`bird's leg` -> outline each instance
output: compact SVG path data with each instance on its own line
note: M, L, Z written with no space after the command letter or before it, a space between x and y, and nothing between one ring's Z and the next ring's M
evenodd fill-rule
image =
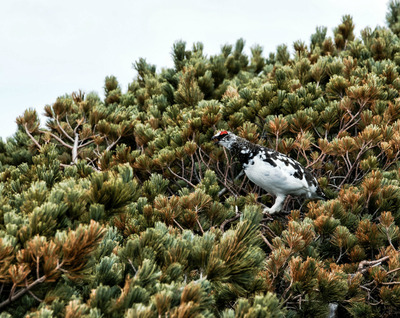
M286 196L282 195L277 195L274 205L270 208L268 208L268 207L264 209L263 213L266 213L273 214L273 213L281 211L283 204L285 200Z

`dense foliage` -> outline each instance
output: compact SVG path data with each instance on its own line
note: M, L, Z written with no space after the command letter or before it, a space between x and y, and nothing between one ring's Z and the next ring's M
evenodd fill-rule
M30 109L17 119L19 129L13 137L0 142L0 303L0 317L213 317L326 317L330 306L336 303L340 317L396 316L400 314L400 180L400 77L399 2L390 2L387 18L389 28L365 28L357 39L351 17L345 15L330 38L325 27L318 27L309 44L298 41L293 44L294 54L283 44L265 58L261 46L252 46L250 57L244 53L244 40L240 39L233 45L224 45L218 55L206 57L201 42L189 49L184 41L175 43L172 54L175 68L158 71L143 58L134 64L137 76L124 94L115 76L106 77L104 101L94 94L79 92L57 98L54 104L45 107L46 127L40 126L37 113ZM271 217L262 214L263 205L271 205L273 199L247 180L240 167L222 147L216 147L209 139L220 129L230 130L252 141L280 151L296 159L314 172L329 200L306 202L298 198L289 198L285 204L285 213Z

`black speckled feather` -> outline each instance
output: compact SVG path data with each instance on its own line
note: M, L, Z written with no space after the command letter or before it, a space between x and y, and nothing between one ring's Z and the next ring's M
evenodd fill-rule
M268 192L277 196L274 206L266 209L266 212L273 213L281 209L284 200L287 195L291 195L304 196L311 199L325 199L324 194L320 188L316 179L309 170L303 167L299 162L277 151L252 143L245 139L237 136L232 133L224 131L219 133L213 137L213 140L230 150L233 156L237 158L242 165L245 173L250 180Z

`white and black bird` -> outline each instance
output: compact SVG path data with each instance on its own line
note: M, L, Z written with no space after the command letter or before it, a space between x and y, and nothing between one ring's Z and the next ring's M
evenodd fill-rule
M316 178L305 168L297 161L277 151L255 144L228 131L221 131L211 138L216 143L225 147L230 150L231 154L238 159L243 166L244 172L251 181L269 193L276 196L275 202L271 208L265 208L263 213L267 212L271 214L281 211L284 201L288 195L301 196L310 199L325 199L325 195L319 186Z

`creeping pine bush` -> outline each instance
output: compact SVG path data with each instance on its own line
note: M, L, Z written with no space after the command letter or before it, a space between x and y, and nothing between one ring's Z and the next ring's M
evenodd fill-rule
M223 45L219 54L207 57L200 42L190 47L181 40L173 45L173 68L159 70L143 58L133 64L138 75L124 93L114 75L105 79L104 100L92 93L77 92L57 98L53 104L45 106L46 127L40 126L37 112L29 108L17 119L18 131L0 144L0 317L326 317L333 304L337 305L336 315L343 317L400 316L400 177L400 78L399 3L391 1L387 18L389 27L365 28L357 38L351 16L344 16L331 35L325 27L317 27L308 44L297 40L293 45L294 55L285 44L266 56L259 45L252 46L250 56L244 53L245 41L241 38L233 45ZM270 205L274 200L246 178L237 162L221 147L216 147L210 140L216 130L231 131L251 141L285 153L313 171L329 200L308 202L298 198L288 198L284 206L285 213L272 218L262 214L263 205Z

